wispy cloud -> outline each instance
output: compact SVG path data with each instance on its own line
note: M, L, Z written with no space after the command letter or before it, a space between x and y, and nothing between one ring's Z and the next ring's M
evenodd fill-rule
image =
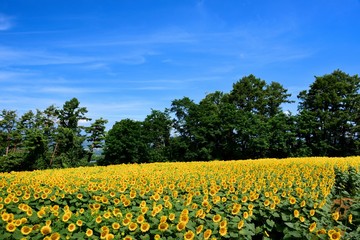
M43 50L26 50L9 48L9 47L0 46L0 63L4 66L14 66L25 65L29 66L42 65L69 64L77 64L89 62L97 60L93 57L79 56L54 52L50 52Z
M12 17L10 17L6 15L0 13L0 31L4 31L8 30L13 26Z
M62 42L60 43L62 47L70 48L99 47L127 46L140 46L149 45L170 44L193 43L197 41L193 34L189 33L189 32L179 28L171 27L152 32L147 34L140 34L132 36L123 37L109 36L104 35L101 39L89 39L85 42Z

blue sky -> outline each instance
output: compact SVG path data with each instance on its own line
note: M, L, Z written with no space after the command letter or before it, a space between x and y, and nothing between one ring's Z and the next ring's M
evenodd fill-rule
M172 100L187 96L197 102L208 93L218 90L229 92L233 84L244 76L252 74L268 82L277 81L285 87L295 100L299 91L307 89L315 77L340 69L352 75L360 73L360 0L277 1L237 0L100 0L96 1L86 0L59 1L55 0L0 0L0 109L17 110L20 115L27 110L44 109L52 104L61 107L64 102L75 96L88 111L88 116L94 119L102 117L109 120L109 128L116 121L126 118L143 120L152 109L162 110L170 105ZM296 104L284 106L284 110L296 111Z

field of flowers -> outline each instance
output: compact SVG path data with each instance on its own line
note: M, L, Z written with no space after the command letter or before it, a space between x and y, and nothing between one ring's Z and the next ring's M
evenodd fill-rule
M0 239L7 239L330 239L351 238L357 234L356 229L360 213L350 205L357 199L346 198L348 206L341 208L342 200L334 197L334 187L336 180L335 168L346 172L350 165L359 175L360 167L360 156L348 158L302 158L278 160L272 159L237 161L223 161L180 163L161 163L130 165L123 165L23 172L0 173Z

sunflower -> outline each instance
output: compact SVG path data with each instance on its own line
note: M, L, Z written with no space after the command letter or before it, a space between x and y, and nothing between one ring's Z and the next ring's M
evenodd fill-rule
M70 219L71 215L67 213L65 213L62 218L62 221L65 222L66 222Z
M158 224L158 229L163 232L164 231L166 231L168 229L169 225L165 222L160 222L159 226Z
M196 227L196 234L200 234L201 233L203 229L203 225L198 225L200 226Z
M87 229L85 234L86 234L87 237L91 237L93 234L93 230L89 229Z
M126 207L130 205L131 203L131 201L127 199L123 202L124 207L125 206Z
M111 232L110 231L109 227L105 226L102 226L101 228L101 232L107 233Z
M227 228L225 227L220 227L219 232L219 233L221 236L225 236L227 233Z
M207 229L204 233L204 239L207 240L211 237L212 231L211 229Z
M21 229L22 236L23 235L29 235L31 233L32 229L32 228L27 226L23 226Z
M145 218L143 214L142 214L138 216L136 220L138 224L139 223L140 224L145 221Z
M243 228L242 227L244 226L244 221L242 220L238 223L237 227L239 230Z
M184 208L181 213L180 215L188 215L189 214L189 210L186 208Z
M114 222L113 224L112 222L112 227L114 230L118 230L120 228L120 224L118 222Z
M322 234L326 234L326 230L323 228L317 231L318 236L319 235Z
M234 206L232 209L231 214L233 215L237 215L239 213L241 208L237 207Z
M249 215L248 212L244 212L243 214L243 218L246 219L250 216Z
M10 219L10 214L9 214L5 212L1 215L3 221L6 222Z
M349 214L348 219L348 221L351 225L352 223L353 218L352 214Z
M40 231L42 235L47 235L51 233L52 231L51 227L47 225L46 225L42 227Z
M129 226L128 227L130 231L135 231L137 229L138 225L137 223L133 222L129 223Z
M21 225L22 224L21 219L16 219L18 220L13 221L14 223L17 227Z
M52 233L50 236L50 240L60 240L61 236L58 232L54 232L56 233Z
M76 221L76 225L80 227L83 225L83 221L79 219L79 220Z
M176 215L174 213L170 213L169 216L169 220L172 221L175 219Z
M264 202L264 206L266 207L270 205L270 202L267 198Z
M95 220L97 222L95 223L99 223L98 224L102 222L102 217L101 216L97 216Z
M221 221L221 216L219 214L215 214L217 215L214 215L212 219L214 220L212 221L216 223Z
M150 224L146 222L142 222L144 223L141 223L140 228L141 232L147 232L150 228Z
M290 204L292 204L292 205L296 203L296 198L295 198L291 196L289 199Z
M167 216L161 216L160 221L160 223L166 222L167 220Z
M303 200L300 204L301 207L304 207L306 204L305 200Z
M45 209L43 207L41 210L37 212L38 219L39 218L43 218L43 217L46 213Z
M70 223L67 228L68 231L70 232L74 232L76 229L76 225L74 223Z
M31 217L33 213L32 209L28 209L26 212L27 216Z
M316 226L316 222L314 222L310 225L309 230L311 232L313 232L315 230Z
M22 225L23 224L24 224L28 222L27 218L23 217L20 219Z
M183 222L188 222L189 220L189 216L187 215L181 215L180 217L180 221Z
M335 231L330 235L330 239L333 240L337 240L341 238L341 236L340 232L336 231Z
M181 231L185 229L187 222L181 222L181 221L177 224L176 229L179 231Z
M113 234L109 233L107 235L106 233L105 240L111 240L115 238L115 236Z
M314 216L315 214L315 210L313 209L311 209L309 214L311 215L309 216Z
M184 240L190 240L194 239L195 235L190 229L189 231L184 234Z
M111 213L109 212L105 212L103 215L103 216L105 219L109 219L111 217Z
M148 207L141 207L141 213L144 214L148 211Z
M221 229L222 228L223 228L227 226L227 220L226 219L222 221L221 221L219 225Z
M332 218L336 221L338 221L340 215L338 211L336 211L336 212L332 214Z
M117 198L116 197L113 201L115 205L118 205L120 203L120 199Z
M160 195L157 193L155 193L152 197L153 200L158 201L160 200Z
M299 212L296 208L294 211L294 216L295 218L299 218L300 213Z

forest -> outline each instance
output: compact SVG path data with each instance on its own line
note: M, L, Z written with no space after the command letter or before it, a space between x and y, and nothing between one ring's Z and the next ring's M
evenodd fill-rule
M336 70L329 74L317 76L308 89L299 92L296 114L284 111L282 105L296 103L290 100L291 94L278 82L269 83L253 75L245 76L233 84L231 91L227 93L219 91L207 94L198 103L187 97L171 100L170 107L163 110L152 110L143 121L123 119L115 123L112 128L106 131L107 120L102 118L93 121L87 117L87 108L82 106L76 97L66 101L62 107L50 106L44 110L29 111L19 116L16 110L3 109L0 113L0 171L4 172L97 165L107 165L129 163L172 162L273 158L322 156L337 157L360 155L360 94L360 78L356 75L352 76L340 70ZM83 126L80 122L89 121L89 126Z

